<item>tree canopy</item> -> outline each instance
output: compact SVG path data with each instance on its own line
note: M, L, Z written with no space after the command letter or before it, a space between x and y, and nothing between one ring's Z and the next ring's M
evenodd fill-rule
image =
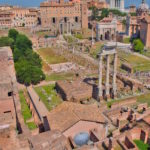
M32 43L26 35L18 33L19 32L14 29L10 29L12 30L9 30L9 33L7 38L13 40L11 44L12 44L13 56L15 64L16 73L17 77L17 80L21 83L26 84L24 85L36 84L40 82L41 80L45 79L45 76L42 70L42 67L41 60L38 54L33 51L32 47Z
M97 19L99 14L99 10L95 7L93 7L95 6L91 7L92 13L92 20L96 20Z
M12 46L12 45L14 41L12 38L6 37L1 37L0 40L0 47L7 46Z
M14 41L15 41L19 33L18 32L18 31L14 29L10 29L8 35L8 37L14 39Z
M105 17L109 17L108 16L110 12L115 15L118 16L119 16L123 17L127 15L127 14L120 11L116 9L110 9L104 8L100 10L94 6L90 8L92 11L92 20L101 20ZM99 15L99 11L101 11L101 15Z

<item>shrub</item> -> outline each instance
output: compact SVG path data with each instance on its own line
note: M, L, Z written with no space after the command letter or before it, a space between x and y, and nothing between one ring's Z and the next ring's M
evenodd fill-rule
M144 45L140 39L136 39L134 40L133 41L133 48L135 52L137 52L142 53L144 49Z

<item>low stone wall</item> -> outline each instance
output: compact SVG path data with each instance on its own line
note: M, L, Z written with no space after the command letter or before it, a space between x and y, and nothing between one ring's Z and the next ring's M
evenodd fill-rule
M125 100L121 101L118 101L118 103L112 104L111 108L113 109L119 107L131 105L136 103L136 98L135 97L133 98L129 98Z
M129 73L133 73L133 69L130 65L129 67L129 64L123 63L121 66L121 68L128 72Z

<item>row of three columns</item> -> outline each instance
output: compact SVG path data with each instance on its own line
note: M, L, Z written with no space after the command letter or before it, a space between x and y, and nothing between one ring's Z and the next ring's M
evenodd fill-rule
M110 55L106 55L106 62L107 60L106 69L106 76L105 89L107 98L111 97L110 96L110 80L109 82L110 74ZM103 88L102 81L103 75L102 77L103 62L103 56L105 55L100 55L99 66L99 98L102 99L103 99ZM115 52L114 56L113 67L113 84L112 82L113 86L112 84L113 88L113 95L116 96L117 87L116 83L117 67L117 55Z

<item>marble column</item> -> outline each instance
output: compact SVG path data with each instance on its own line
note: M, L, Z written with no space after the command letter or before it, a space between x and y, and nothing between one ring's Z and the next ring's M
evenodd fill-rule
M99 57L99 80L98 91L99 89L98 94L99 98L101 99L103 95L102 82L102 67L103 69L102 63L103 59L102 61L103 58L101 54Z
M69 25L70 29L70 33L71 35L72 25L70 21L70 23L70 27Z
M106 71L106 81L105 85L106 89L106 96L109 97L110 95L110 88L109 79L109 75L110 71L109 73L110 67L110 56L108 55L106 55L107 63L106 68L107 66Z
M105 40L105 33L103 28L103 33L102 40Z
M115 97L117 93L116 94L117 90L116 78L117 72L117 54L118 53L114 54L114 62L113 66L114 64L113 73L113 92L115 93L113 93Z
M63 22L63 35L65 33L64 24Z
M59 24L59 30L60 34L62 34L61 31L61 24Z
M67 23L67 35L69 32L68 31L69 23L67 21L66 25Z

